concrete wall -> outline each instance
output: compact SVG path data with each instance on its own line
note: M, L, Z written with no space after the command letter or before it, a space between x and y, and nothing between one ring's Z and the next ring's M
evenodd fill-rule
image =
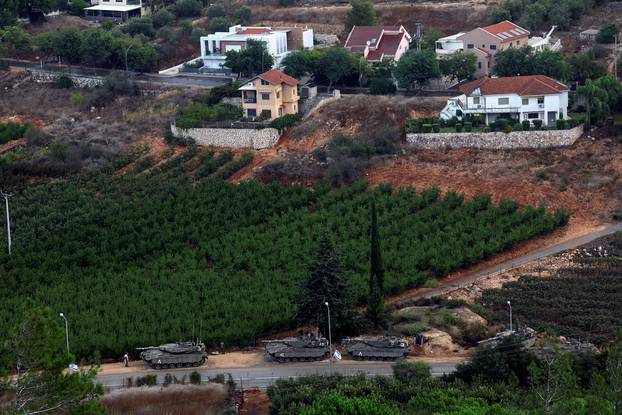
M240 129L218 128L197 128L183 129L171 124L171 131L176 136L190 138L194 139L197 144L207 146L242 148L251 148L258 149L269 148L275 145L278 141L280 137L278 130L273 128L255 129Z
M502 149L535 148L546 148L572 145L583 134L583 126L579 126L572 129L565 130L519 131L508 133L499 132L489 133L420 133L408 133L405 140L415 148L430 149L459 148Z

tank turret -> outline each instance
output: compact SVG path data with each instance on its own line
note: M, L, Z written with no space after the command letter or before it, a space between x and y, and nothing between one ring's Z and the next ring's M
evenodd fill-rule
M206 348L203 343L191 342L181 342L177 343L169 343L154 347L149 347L137 348L142 351L140 354L141 359L154 369L178 368L185 367L198 367L205 363L207 357Z
M269 359L279 362L310 361L322 360L329 357L329 349L328 342L324 337L307 334L300 337L292 337L276 340L270 340L264 341L265 345L266 354Z
M394 360L405 357L409 354L408 340L392 336L380 336L376 337L368 336L346 339L342 342L346 345L348 353L353 360Z

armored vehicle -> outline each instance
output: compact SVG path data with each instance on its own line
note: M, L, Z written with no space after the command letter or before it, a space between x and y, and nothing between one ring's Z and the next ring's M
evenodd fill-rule
M191 366L196 367L201 366L207 358L206 348L203 343L191 342L181 342L179 343L171 343L162 345L155 347L146 347L137 349L142 351L140 355L141 359L154 369L159 369L189 367Z
M300 337L293 337L276 340L271 340L265 341L266 345L265 347L267 357L278 362L307 361L321 360L329 357L329 347L328 342L324 337L307 334Z
M409 352L408 344L407 340L391 336L382 336L378 337L360 337L343 340L347 347L348 354L355 360L395 360L407 356Z

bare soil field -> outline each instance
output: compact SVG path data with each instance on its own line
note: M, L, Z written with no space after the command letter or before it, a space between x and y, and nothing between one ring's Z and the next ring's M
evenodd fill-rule
M270 399L265 391L255 389L244 391L243 399L242 404L239 409L239 415L267 415L270 413L271 403Z
M123 389L114 391L104 396L101 401L109 415L200 415L220 415L229 407L227 386L218 384L210 384L201 386L185 385L170 385L166 387L150 387Z

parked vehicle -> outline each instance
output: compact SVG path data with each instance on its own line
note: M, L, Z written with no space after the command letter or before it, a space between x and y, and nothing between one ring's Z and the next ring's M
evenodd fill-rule
M265 347L267 358L281 363L285 362L306 361L311 361L322 360L329 357L329 348L328 341L323 337L311 334L306 334L299 337L293 337L276 340L269 340L265 341L266 345Z
M394 360L406 357L409 352L409 345L407 340L393 336L380 336L376 337L368 336L346 339L342 342L346 345L348 353L353 360Z
M155 369L179 368L184 367L197 367L203 365L207 358L206 348L203 343L193 342L181 342L177 343L170 343L154 347L137 348L142 351L139 357L150 366Z

